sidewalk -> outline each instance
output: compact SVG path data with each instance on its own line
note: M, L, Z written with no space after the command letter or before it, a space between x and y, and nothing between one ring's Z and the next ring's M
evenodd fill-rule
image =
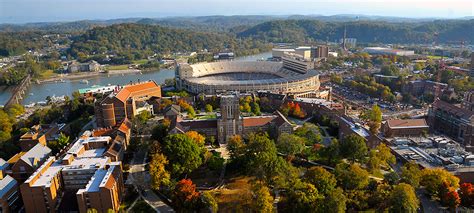
M158 212L176 212L172 208L162 201L155 193L155 192L150 189L150 180L149 175L146 174L145 167L146 155L148 154L144 150L140 150L135 153L131 164L130 173L128 181L134 185L138 190L141 198L146 202L153 208Z

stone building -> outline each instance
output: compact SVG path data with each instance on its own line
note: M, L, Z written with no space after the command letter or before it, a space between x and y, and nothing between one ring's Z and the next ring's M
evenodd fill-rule
M244 137L251 133L258 132L267 132L272 135L277 136L283 133L292 133L293 129L291 124L284 115L277 111L272 115L260 116L242 117L239 108L239 98L235 95L228 95L224 96L221 96L220 105L220 115L218 115L217 119L195 120L183 120L180 116L176 116L170 111L175 111L171 106L168 111L165 111L165 115L169 112L171 116L167 117L176 119L171 121L170 134L183 133L190 131L196 131L206 135L207 137L212 136L217 137L217 141L222 144L227 142L229 138L235 135L240 135Z

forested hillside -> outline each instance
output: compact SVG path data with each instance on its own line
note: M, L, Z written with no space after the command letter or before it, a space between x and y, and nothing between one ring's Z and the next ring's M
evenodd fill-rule
M229 34L217 33L196 32L188 30L176 29L169 28L153 25L131 24L120 24L106 27L95 28L86 32L82 35L75 38L71 48L71 55L76 56L83 54L101 54L107 52L114 52L118 54L126 53L129 54L139 54L152 55L153 52L166 53L170 53L180 51L193 51L207 49L211 51L220 51L227 48L234 51L240 55L250 54L271 48L267 44L251 39L238 39L234 36Z
M466 41L470 43L474 43L474 19L472 20L463 20L437 21L417 23L393 23L373 21L343 22L323 22L315 20L279 20L266 22L243 30L237 33L238 37L249 38L273 42L302 42L310 40L333 41L342 37L344 30L346 26L348 37L357 38L359 42L403 43L430 43L436 40L436 34L439 35L439 42L462 41Z

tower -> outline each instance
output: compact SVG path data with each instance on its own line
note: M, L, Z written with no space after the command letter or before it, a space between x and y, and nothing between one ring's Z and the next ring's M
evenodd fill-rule
M237 135L241 135L243 127L243 120L240 115L239 98L235 95L228 95L224 96L221 96L220 103L221 116L219 118L217 122L218 132L218 139L219 143L226 143L231 136Z
M342 42L342 48L345 52L347 50L346 45L346 39L347 33L346 26L344 26L344 30Z

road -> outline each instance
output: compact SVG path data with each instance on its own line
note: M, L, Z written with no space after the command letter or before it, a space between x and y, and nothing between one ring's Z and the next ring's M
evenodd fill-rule
M174 212L174 210L160 199L153 190L150 189L150 178L149 174L145 171L146 159L147 153L145 149L140 149L134 153L134 157L131 163L129 177L126 183L133 184L138 190L141 198L146 202L159 213L164 212Z

